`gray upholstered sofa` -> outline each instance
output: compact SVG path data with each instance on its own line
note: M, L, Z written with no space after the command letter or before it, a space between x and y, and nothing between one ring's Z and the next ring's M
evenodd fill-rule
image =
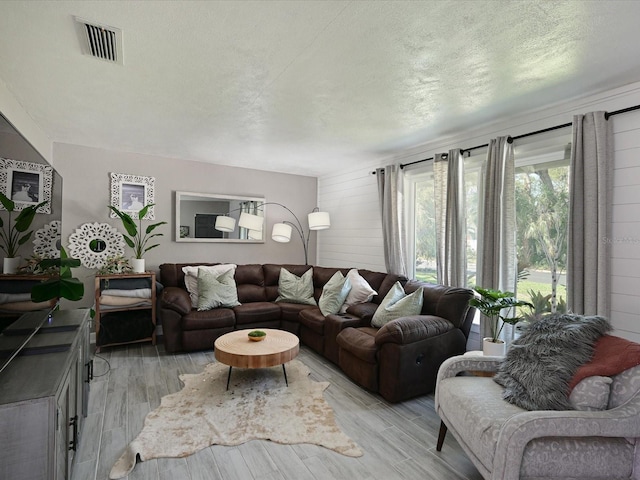
M496 372L502 358L468 354L450 358L443 363L438 374L435 399L436 410L442 421L437 450L440 451L447 429L453 435L485 479L515 480L520 479L588 479L611 480L640 478L640 366L632 367L612 377L607 409L598 411L558 410L525 410L502 399L503 388L491 378L478 375L479 371ZM475 372L475 375L458 375L463 372Z

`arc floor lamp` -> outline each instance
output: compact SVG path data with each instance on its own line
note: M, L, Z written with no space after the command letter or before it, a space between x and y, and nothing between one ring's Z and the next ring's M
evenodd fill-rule
M308 249L311 231L328 229L330 226L330 216L328 212L322 212L316 207L313 211L308 214L308 230L306 236L305 235L303 226L298 217L289 208L282 204L275 202L267 202L251 206L248 210L254 210L259 209L267 205L276 205L285 209L294 217L295 223L287 220L274 224L271 237L275 242L286 243L290 242L293 230L297 232L301 240L303 247L305 264L308 264ZM237 211L241 212L237 222L238 226L247 229L249 238L256 239L262 238L262 233L264 221L264 217L247 212L242 207L231 212ZM236 218L226 215L221 215L216 218L215 229L224 232L231 232L235 230L236 222Z

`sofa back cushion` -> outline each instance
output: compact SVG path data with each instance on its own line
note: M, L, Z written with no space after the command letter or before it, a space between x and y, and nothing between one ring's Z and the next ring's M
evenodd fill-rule
M242 304L256 302L263 302L267 301L267 295L265 287L264 271L261 264L249 264L245 265L238 265L236 269L235 278L238 294L238 299Z
M461 288L429 283L415 280L411 280L405 286L405 291L410 294L422 286L424 299L421 314L438 316L447 319L457 328L467 329L466 337L468 334L468 328L472 319L467 315L470 311L469 301L473 296L473 291L469 289ZM465 324L468 319L469 325Z
M404 286L407 282L406 277L394 274L390 274L372 271L364 269L359 269L358 272L369 284L377 293L371 301L376 304L380 304L382 300L392 288L395 283L399 281Z

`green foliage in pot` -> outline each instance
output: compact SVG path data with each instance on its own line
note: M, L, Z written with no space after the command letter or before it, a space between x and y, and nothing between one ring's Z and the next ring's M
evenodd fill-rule
M19 247L28 241L32 235L32 231L28 231L32 223L38 208L46 204L46 200L36 205L30 205L21 210L12 224L12 215L15 211L15 203L4 194L0 192L0 201L8 213L8 219L6 225L0 217L0 248L4 251L7 258L13 258L17 256Z
M475 297L469 301L469 305L478 309L481 313L487 317L490 326L491 336L491 341L495 343L499 341L500 335L505 324L515 325L524 318L516 313L515 307L526 307L533 308L532 304L526 301L519 300L515 297L513 292L503 292L499 290L487 289L477 286L473 288L480 296L480 298ZM512 316L507 316L502 314L504 309Z
M32 301L37 302L41 302L58 298L64 298L73 301L77 301L82 299L84 295L84 284L78 279L72 276L71 268L79 267L81 264L80 260L68 257L64 248L61 248L60 254L60 258L52 258L44 259L39 263L39 268L44 271L58 270L59 274L32 287L31 294Z
M248 333L248 336L253 337L262 337L266 336L266 332L259 330L255 330Z
M148 242L154 237L163 236L163 233L151 233L158 227L167 223L163 221L147 226L143 234L142 223L142 219L147 213L149 208L155 204L149 204L138 211L137 215L138 225L129 214L121 211L113 206L108 206L121 220L128 235L123 234L123 237L128 246L134 250L134 255L136 259L142 259L144 254L153 248L159 246L159 244L155 244L147 246Z

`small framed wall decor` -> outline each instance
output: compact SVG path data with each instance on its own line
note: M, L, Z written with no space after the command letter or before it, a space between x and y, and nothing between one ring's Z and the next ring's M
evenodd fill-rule
M48 165L23 161L0 158L0 191L15 203L15 211L19 211L28 206L37 204L46 201L46 204L37 209L37 213L51 214L51 196L53 180L52 167ZM4 208L0 203L0 209L4 210Z
M145 206L154 204L154 187L155 181L154 177L114 173L111 173L111 205L115 207L119 210L134 216L136 220L138 212ZM143 219L154 220L155 218L154 207L151 205ZM117 218L116 212L110 211L111 218Z

